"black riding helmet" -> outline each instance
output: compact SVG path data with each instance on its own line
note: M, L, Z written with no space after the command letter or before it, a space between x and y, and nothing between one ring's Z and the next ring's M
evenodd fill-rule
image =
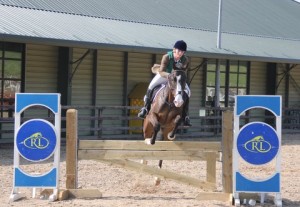
M178 49L182 51L186 51L187 49L187 44L182 40L177 41L174 45L174 48L177 49Z

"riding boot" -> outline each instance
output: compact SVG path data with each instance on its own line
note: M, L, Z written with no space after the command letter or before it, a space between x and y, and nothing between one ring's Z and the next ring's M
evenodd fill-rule
M152 90L150 89L148 89L144 98L144 106L140 111L138 114L138 117L144 119L148 113L150 109L151 103L151 96Z
M184 126L188 126L189 127L193 125L190 123L190 119L188 115L189 99L187 99L183 109L182 118L183 116L183 124Z
M186 126L191 127L193 125L190 123L190 119L189 116L186 116L184 120L184 126Z

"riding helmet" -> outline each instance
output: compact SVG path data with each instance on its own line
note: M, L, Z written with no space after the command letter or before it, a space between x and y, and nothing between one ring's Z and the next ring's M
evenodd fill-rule
M186 51L187 47L187 44L182 40L180 40L175 43L174 48L184 51Z

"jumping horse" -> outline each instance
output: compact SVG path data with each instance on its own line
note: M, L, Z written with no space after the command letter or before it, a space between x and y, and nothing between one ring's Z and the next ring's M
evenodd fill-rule
M162 140L166 141L170 140L174 140L176 137L176 132L182 120L182 115L184 104L187 104L188 98L187 94L185 92L185 87L187 79L185 71L177 69L172 71L168 76L166 84L160 87L154 96L155 96L152 101L151 108L148 114L145 118L143 124L143 132L145 143L150 145L154 145L158 134L160 132ZM159 160L159 167L161 168L162 164L162 160ZM156 180L156 185L158 185L160 181L157 177Z

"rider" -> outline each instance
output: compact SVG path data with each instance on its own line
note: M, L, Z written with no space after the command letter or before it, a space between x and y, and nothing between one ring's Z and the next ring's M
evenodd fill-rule
M187 70L190 61L189 59L185 54L187 48L187 44L182 40L180 40L175 43L172 51L170 51L162 57L161 64L158 70L156 75L152 80L150 83L145 96L144 99L144 106L140 111L137 116L144 119L150 109L151 103L151 94L154 88L159 85L166 82L167 80L167 76L171 73L174 68L180 69ZM190 120L187 114L188 112L188 101L187 104L184 104L183 114L182 115L184 119L184 125L187 126L191 126ZM186 94L187 92L188 97L190 97L191 93L189 88L187 84L186 84L185 88Z

